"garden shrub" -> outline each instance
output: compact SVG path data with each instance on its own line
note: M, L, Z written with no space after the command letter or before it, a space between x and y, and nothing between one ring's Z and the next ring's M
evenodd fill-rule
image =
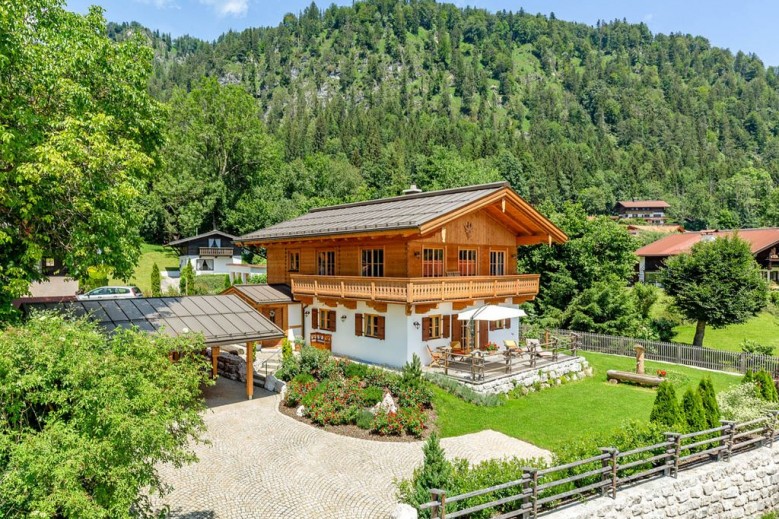
M410 362L406 362L402 370L402 382L404 386L411 387L417 386L421 383L422 377L422 372L421 361L418 355L414 353Z
M650 422L656 423L665 427L669 430L678 430L685 422L682 415L673 385L667 381L662 381L658 387L656 396L650 416Z
M768 298L770 303L776 306L779 306L779 291L774 290L770 290L768 294Z
M747 382L732 387L724 391L720 392L717 396L717 402L723 418L729 420L740 422L751 420L764 415L776 406L766 401L760 396L757 384L753 382Z
M752 383L755 382L755 377L754 372L750 369L748 369L745 373L745 374L741 381L742 384Z
M304 380L306 379L299 380L300 375L288 383L284 401L285 405L292 407L299 405L306 395L312 391L318 386L311 376L311 380Z
M282 346L281 350L282 358L282 362L294 356L292 344L289 339L286 338L282 340Z
M452 490L453 464L446 459L444 450L441 446L437 433L433 432L423 446L423 464L415 469L411 478L399 484L398 496L401 501L417 507L430 500L429 489L434 488ZM421 513L419 517L429 517L431 513L427 510Z
M373 406L382 401L384 395L384 391L380 388L375 386L368 386L362 390L362 400L364 405L368 407Z
M672 341L675 336L674 328L679 325L679 321L668 317L659 317L651 320L650 325L651 329L660 341L668 342Z
M449 377L438 373L426 373L425 379L451 394L465 401L479 406L490 407L495 407L503 405L506 398L500 395L492 394L487 395L479 393Z
M355 421L355 425L361 429L367 430L371 430L374 417L373 413L366 409L362 409L357 415Z
M316 381L313 376L308 373L301 373L297 375L292 379L292 382L303 383L305 383L316 382Z
M401 386L396 388L391 388L391 391L399 407L407 407L430 408L432 404L432 393L429 387L421 385L418 386L406 387Z
M779 399L774 381L770 374L766 370L761 370L755 374L754 381L758 384L760 397L769 402L777 402Z
M151 282L151 293L152 297L161 297L161 274L158 266L155 261L152 266L150 284Z
M417 437L421 436L425 428L425 415L421 408L411 407L401 408L398 412L398 417L404 429L407 433Z
M301 373L301 366L299 358L292 355L288 357L282 357L281 367L276 371L275 376L279 379L289 383L295 376Z
M392 435L396 436L402 434L404 430L404 426L401 421L400 416L396 413L392 413L378 412L374 417L371 428L376 434L387 436Z
M685 392L682 399L682 410L686 425L686 432L695 432L705 430L708 424L702 402L699 393L691 388L688 388Z
M369 368L367 365L355 362L349 362L344 365L344 376L348 378L365 378Z
M758 342L748 339L744 339L740 345L742 352L747 353L761 355L772 356L774 353L774 349L772 346L759 344Z
M707 376L702 379L699 383L697 390L700 396L707 422L707 428L714 428L720 426L720 411L711 379Z

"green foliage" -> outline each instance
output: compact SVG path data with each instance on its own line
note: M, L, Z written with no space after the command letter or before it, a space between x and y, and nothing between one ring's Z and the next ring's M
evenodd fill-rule
M755 376L754 372L750 369L747 369L741 381L742 384L747 384L756 382L755 381Z
M769 373L765 370L761 370L754 374L754 382L757 384L759 392L759 396L764 400L768 402L775 402L779 401L779 394L777 394L777 390L773 379Z
M422 370L421 361L418 355L414 353L411 361L404 364L402 371L402 384L411 387L415 387L419 385L422 379Z
M720 426L720 410L717 401L715 392L711 378L707 376L701 379L697 388L705 414L708 428L714 428Z
M220 294L225 288L225 280L224 276L217 274L202 274L194 276L194 291L192 294L204 295L202 294L211 295Z
M446 458L437 433L433 432L426 441L423 447L423 462L421 466L415 469L409 484L401 488L399 494L404 502L414 505L418 505L429 501L430 497L429 489L442 489L447 490L452 488L453 465Z
M632 294L635 300L636 308L642 319L649 319L651 310L653 306L659 299L659 290L653 285L645 283L636 283L632 289Z
M101 8L92 8L86 16L66 11L61 0L34 0L2 4L0 53L3 73L0 79L0 221L0 322L11 314L10 300L27 293L30 281L43 279L39 267L44 257L59 256L71 277L86 282L88 267L100 266L120 278L128 278L139 255L141 216L137 204L154 167L153 157L159 141L159 105L148 94L148 80L151 73L152 53L140 35L117 43L107 39Z
M637 311L634 298L622 282L613 280L604 282L598 282L580 292L569 304L562 315L562 326L568 329L591 332L634 337L646 336L648 328L644 326L641 314Z
M229 274L225 274L224 277L224 283L223 287L225 290L230 288L232 287L232 283L230 279L230 275Z
M265 274L255 274L251 276L250 276L248 280L249 284L267 284L267 275Z
M344 368L344 375L349 378L365 378L370 368L366 365L358 362L349 362Z
M661 273L661 279L666 292L673 297L674 305L688 319L697 321L698 325L693 344L702 346L706 323L718 328L735 323L740 323L757 314L766 304L767 288L759 267L752 254L748 243L734 236L715 239L711 241L702 241L694 245L690 253L677 255L668 259Z
M671 430L678 430L684 425L685 421L678 403L676 393L672 384L668 381L663 381L658 387L653 407L650 416L650 421Z
M59 316L38 313L20 327L10 327L0 333L0 449L0 517L135 517L132 511L149 512L150 495L165 490L157 470L163 463L178 466L196 460L190 442L199 440L205 429L201 413L204 409L201 386L210 384L206 360L198 353L205 347L198 336L174 338L129 330L117 330L109 338L92 323L84 320L67 321ZM178 351L183 354L175 364L168 360L168 351Z
M384 394L383 390L381 388L374 386L369 386L363 389L362 398L364 405L370 407L382 401Z
M365 430L369 430L372 428L374 416L369 410L365 409L359 412L355 421L355 425L361 429Z
M549 315L551 308L564 311L576 296L584 291L599 286L585 297L587 305L605 290L615 293L617 284L623 286L632 278L636 261L634 241L625 228L605 217L589 219L580 205L565 205L560 213L547 205L540 208L568 235L569 239L565 244L544 245L520 249L519 272L542 273L540 291L535 305ZM629 313L636 313L634 301L629 296L625 295L620 298L629 306ZM618 312L618 308L605 304L606 309L601 311L600 306L596 314ZM569 315L564 317L570 322L575 316ZM582 321L589 321L585 310ZM593 317L593 321L598 321L600 317Z
M774 348L769 345L764 345L760 344L755 341L748 339L744 339L741 343L741 349L744 353L748 353L762 355L772 356L774 353Z
M739 384L717 394L717 400L721 413L723 419L731 420L739 422L751 420L765 415L770 410L775 409L776 405L763 399L761 396L759 386L753 382L746 382L748 383Z
M161 276L159 268L156 262L152 266L151 274L150 278L151 292L152 297L161 297Z
M181 295L191 295L195 293L195 275L194 270L190 262L187 262L184 267L180 271L179 288Z
M464 401L478 406L489 407L496 407L505 404L505 398L499 395L478 393L468 387L449 377L439 373L425 373L424 378L442 389Z
M84 292L87 292L96 288L108 285L108 270L104 267L88 267L86 277L81 280L79 284L79 289Z
M653 318L650 322L650 326L658 341L670 342L674 340L676 333L674 328L680 324L678 320L663 316L661 317Z
M694 432L704 430L708 428L708 422L703 405L700 394L689 387L685 392L682 398L682 403L681 407L686 425L686 432Z
M282 340L282 346L281 350L282 358L282 362L286 361L294 356L293 349L293 345L287 337Z

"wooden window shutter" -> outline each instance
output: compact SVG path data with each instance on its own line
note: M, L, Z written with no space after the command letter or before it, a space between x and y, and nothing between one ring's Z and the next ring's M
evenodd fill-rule
M383 316L378 316L377 319L377 333L378 339L383 340L385 339L385 317Z
M444 315L442 318L442 337L445 338L449 338L450 336L450 324L451 320L449 315Z
M505 329L510 329L511 327L511 319L505 319L504 326Z
M328 331L335 332L336 330L336 312L334 311L329 311L330 317L328 321L329 327L328 326Z
M489 330L492 331L496 330L497 328L497 321L489 321Z
M362 336L363 334L363 314L359 313L358 313L356 314L355 315L355 336Z
M422 341L426 341L430 340L430 331L431 319L427 317L423 318L422 319Z
M319 321L318 316L319 318L318 309L312 309L311 313L312 325L312 329L318 329Z

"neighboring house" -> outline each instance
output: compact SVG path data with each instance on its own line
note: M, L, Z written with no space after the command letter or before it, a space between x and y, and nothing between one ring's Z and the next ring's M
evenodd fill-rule
M231 263L227 265L228 271L230 278L233 283L248 283L253 276L262 275L267 275L267 265L263 264L254 264L242 263L238 263Z
M636 254L639 258L639 282L656 282L656 275L668 257L689 252L694 244L700 241L713 240L719 237L737 234L739 238L748 242L756 260L760 265L766 279L774 283L779 283L779 256L776 251L779 246L779 228L762 228L758 229L724 230L710 230L672 234L636 250Z
M183 268L188 261L194 269L196 275L207 274L226 274L230 273L229 264L242 263L240 247L236 246L234 242L237 237L218 230L214 230L195 236L172 241L168 245L179 250L179 268Z
M566 235L515 193L505 182L423 193L413 188L396 197L315 209L302 216L240 237L236 243L267 248L268 284L288 286L302 316L295 317L303 326L298 334L315 347L331 349L334 354L398 368L417 354L426 364L431 359L426 349L466 341L468 321L459 322L456 313L488 303L514 305L534 299L540 286L538 274L516 274L517 246L522 245L561 243L567 240ZM472 346L516 338L518 322L514 320L475 323Z
M617 214L620 218L631 219L642 219L653 225L665 225L667 209L671 206L666 202L661 200L641 200L637 201L619 201L615 209Z

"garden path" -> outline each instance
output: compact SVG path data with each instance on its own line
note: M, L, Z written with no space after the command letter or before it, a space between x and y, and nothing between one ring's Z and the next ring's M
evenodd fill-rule
M422 459L422 442L379 442L336 435L294 420L278 411L279 395L257 389L253 400L245 401L243 384L220 378L216 386L207 389L206 399L209 409L205 417L210 444L194 447L200 462L177 469L167 465L160 468L163 480L175 486L174 490L161 501L170 506L173 517L192 519L232 518L387 518L396 505L393 479L408 477ZM514 456L522 458L536 457L549 458L550 452L497 432L487 431L441 440L448 457L464 457L475 464L486 459Z

